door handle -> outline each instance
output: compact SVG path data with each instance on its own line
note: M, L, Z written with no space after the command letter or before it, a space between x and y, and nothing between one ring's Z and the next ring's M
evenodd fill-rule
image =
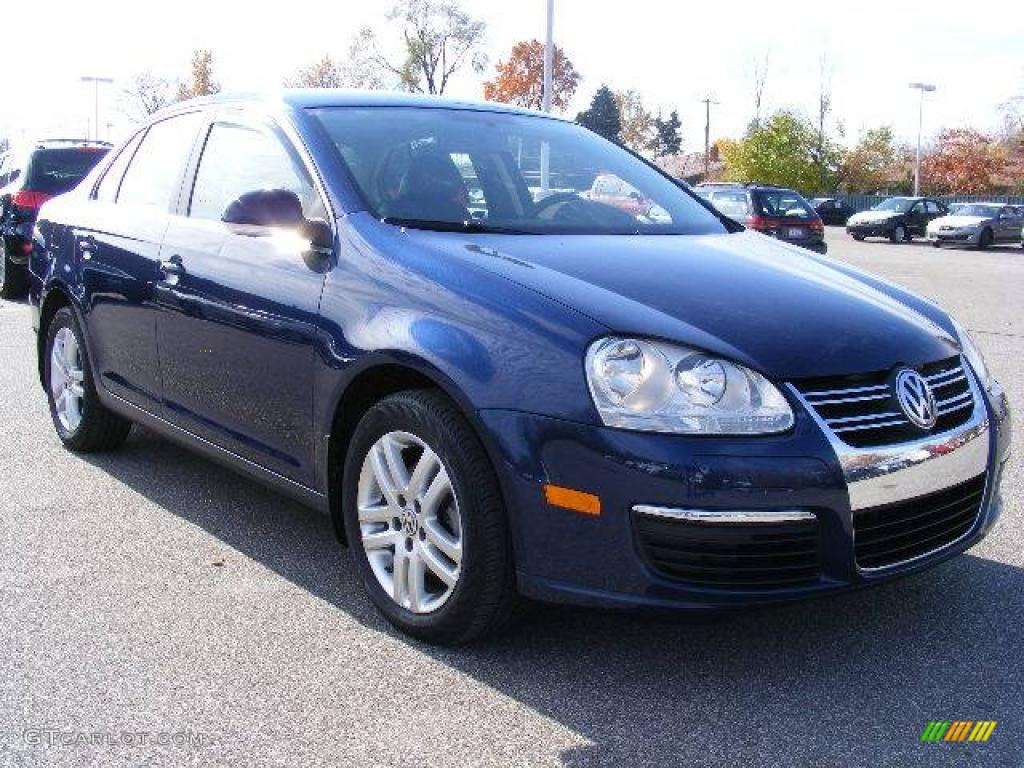
M161 261L159 267L161 273L166 277L173 275L178 276L184 275L186 271L180 255L174 254L166 261Z

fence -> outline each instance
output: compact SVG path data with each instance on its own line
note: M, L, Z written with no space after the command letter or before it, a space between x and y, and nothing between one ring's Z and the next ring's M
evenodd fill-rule
M869 209L892 196L888 195L867 195L833 194L831 195L814 195L808 197L828 197L839 200L848 206L855 212ZM982 196L961 195L963 196L938 196L937 199L947 204L966 202L1001 202L1016 205L1024 205L1024 197L1020 196L994 195Z

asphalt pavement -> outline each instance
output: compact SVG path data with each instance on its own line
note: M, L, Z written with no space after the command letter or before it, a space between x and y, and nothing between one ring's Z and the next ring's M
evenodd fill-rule
M119 452L80 457L63 450L55 436L35 371L34 337L25 303L0 302L0 765L576 766L1024 766L1024 529L1019 449L1003 485L1007 506L998 528L972 551L931 571L871 590L777 609L704 619L538 607L509 635L471 648L438 650L403 638L381 620L361 592L347 553L338 548L327 519L140 429ZM1024 408L1024 249L1005 247L986 252L934 250L922 244L856 243L830 228L832 254L938 300L971 328L1018 411ZM998 720L988 743L924 744L918 740L929 720Z

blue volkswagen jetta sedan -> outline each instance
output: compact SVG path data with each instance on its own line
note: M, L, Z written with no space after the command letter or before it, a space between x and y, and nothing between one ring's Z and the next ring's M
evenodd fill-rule
M368 594L388 620L412 635L434 642L465 642L504 626L521 597L595 605L711 609L779 602L871 584L937 564L979 541L1000 513L999 483L1011 441L1007 402L969 336L939 307L865 273L741 228L644 161L573 123L509 107L382 94L298 91L271 98L217 98L184 103L154 117L72 192L45 204L35 234L31 290L41 378L59 439L72 451L111 449L124 441L133 423L140 423L326 512L351 550ZM633 190L649 203L641 208L590 194L598 175Z

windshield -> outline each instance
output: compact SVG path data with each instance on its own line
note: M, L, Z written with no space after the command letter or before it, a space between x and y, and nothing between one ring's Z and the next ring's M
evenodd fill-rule
M791 191L762 191L757 194L757 198L761 214L768 217L779 218L789 218L812 219L818 215L798 193Z
M340 107L311 110L333 141L371 212L389 222L416 228L530 234L705 234L729 231L721 221L675 183L619 147L574 124L544 117L440 108L378 107L372 108Z
M887 211L893 211L901 213L907 213L915 201L904 198L890 198L876 205L872 210Z
M998 216L1000 211L996 206L973 204L962 204L955 207L950 211L951 215L990 218L994 218Z
M56 195L70 190L101 160L108 150L100 147L87 147L83 148L53 149L38 150L31 156L24 188L52 195Z

